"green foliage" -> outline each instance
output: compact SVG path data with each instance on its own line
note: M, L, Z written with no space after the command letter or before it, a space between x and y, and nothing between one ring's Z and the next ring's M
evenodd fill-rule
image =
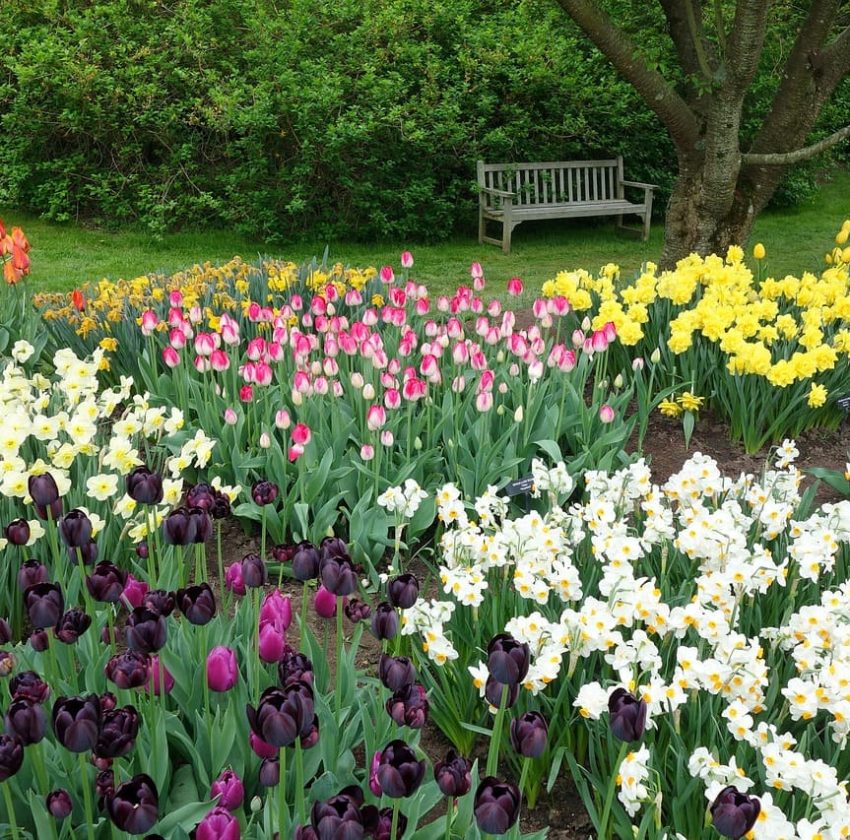
M185 224L226 226L270 241L306 232L323 237L443 239L456 226L473 224L475 159L562 159L624 154L630 176L669 187L676 166L671 143L639 98L551 0L296 0L278 5L271 0L107 0L34 0L10 6L4 19L4 48L0 60L0 200L23 205L52 219L138 220L155 235ZM644 56L674 79L676 63L656 5L616 0L616 19L639 37ZM778 17L785 37L775 40L756 88L753 116L764 111L776 81L774 69L795 21ZM782 193L790 201L807 195L811 174Z

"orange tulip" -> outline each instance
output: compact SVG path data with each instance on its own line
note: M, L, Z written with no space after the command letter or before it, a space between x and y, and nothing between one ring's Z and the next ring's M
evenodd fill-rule
M12 231L12 242L27 253L30 249L30 245L23 231L20 227L14 227Z
M0 240L4 239L6 235L6 231L4 223L3 222L1 218L0 220Z
M30 265L30 260L24 248L15 243L12 249L12 259L11 261L16 270L20 272L22 276L29 273Z
M9 235L5 235L0 238L0 257L4 257L6 254L11 253L12 246L13 244L12 239Z
M15 267L12 260L6 260L3 265L5 281L10 285L14 285L18 283L22 276L22 274Z
M83 292L79 289L74 289L71 295L71 300L74 307L81 312L85 310L86 303Z

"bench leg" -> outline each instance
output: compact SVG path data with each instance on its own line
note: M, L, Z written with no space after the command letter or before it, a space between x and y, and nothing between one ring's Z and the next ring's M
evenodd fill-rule
M503 220L503 226L502 249L504 254L509 254L511 247L511 237L513 226L512 222L508 219Z
M649 240L651 220L652 204L653 195L651 190L646 190L643 232L643 241Z
M486 224L482 207L479 207L479 227L478 238L479 244L483 244L486 230Z

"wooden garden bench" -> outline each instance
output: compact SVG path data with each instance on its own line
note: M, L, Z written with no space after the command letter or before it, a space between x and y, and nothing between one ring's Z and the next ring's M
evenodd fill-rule
M504 252L509 253L513 228L525 221L542 219L617 216L621 229L623 214L635 214L643 218L642 236L645 241L649 235L654 185L624 180L622 156L609 160L509 163L486 163L478 160L477 169L479 192L479 242L501 245ZM486 221L500 222L502 226L502 240L487 236ZM634 202L625 199L625 188L644 191L642 200Z

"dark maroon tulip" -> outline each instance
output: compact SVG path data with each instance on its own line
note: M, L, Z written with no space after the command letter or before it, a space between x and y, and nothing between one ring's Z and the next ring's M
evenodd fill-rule
M59 532L67 547L74 549L81 548L88 545L92 538L92 524L87 514L79 509L73 509L60 519L58 525Z
M105 808L106 800L113 795L115 787L115 781L114 772L110 769L104 769L97 773L95 781L95 791L98 798L98 807L101 811Z
M369 620L372 611L368 603L358 598L351 598L344 604L344 612L347 618L353 623Z
M189 516L192 522L193 538L192 542L199 544L207 542L211 539L213 532L212 519L207 511L200 508L189 508Z
M315 802L311 810L311 824L316 836L320 840L361 840L365 835L365 830L360 809L361 801L345 793L341 793L326 800Z
M94 600L103 603L116 603L120 598L126 583L127 573L110 561L100 561L86 578L86 587Z
M90 626L92 621L91 617L83 610L79 608L72 608L63 615L56 626L55 633L58 640L66 644L75 644L78 638L87 631Z
M409 658L401 656L393 657L386 654L382 654L379 661L379 678L385 687L394 692L416 681L416 670Z
M100 693L99 698L100 705L103 713L111 711L117 707L117 699L114 694L108 691Z
M310 732L314 716L313 695L312 688L308 683L301 681L290 682L281 689L272 687L264 690L256 709L250 705L246 706L246 712L250 726L256 735L269 744L280 749L292 745L296 739Z
M314 715L312 723L308 732L300 737L300 741L302 749L310 749L318 743L319 737L319 720L317 715Z
M219 520L227 518L231 512L231 503L229 497L222 493L216 490L214 504L210 511L211 516L215 520Z
M331 558L344 559L350 560L348 548L346 544L340 537L329 536L322 539L319 546L319 550L321 559Z
M22 592L34 585L48 582L49 578L47 567L39 561L34 559L24 561L19 570L17 579L19 588Z
M48 649L50 642L47 631L40 629L36 629L30 636L28 640L34 651L43 652Z
M352 563L349 559L330 556L321 560L319 569L322 583L325 588L334 595L344 597L352 594L357 590L358 582L357 575Z
M124 632L126 642L129 649L147 654L155 653L163 647L167 638L167 627L165 618L161 614L144 607L134 608L128 617Z
M471 772L471 764L467 759L460 756L451 748L445 758L434 765L434 776L438 786L443 795L449 797L458 797L463 796L470 791L472 781Z
M714 827L720 835L738 840L743 837L753 828L761 809L760 800L756 797L749 796L741 792L734 786L727 786L719 793L710 807L711 816Z
M158 474L151 471L145 466L138 466L126 476L126 493L139 504L148 505L156 505L163 501L163 488L162 477Z
M62 820L68 817L74 809L70 795L67 790L59 789L46 794L46 806L49 813L57 820Z
M45 473L40 475L31 475L28 480L28 492L35 505L44 508L49 507L59 500L59 491L55 480L50 473Z
M230 811L235 811L241 806L244 799L244 788L242 780L228 767L213 781L210 792L210 798L219 797L218 805Z
M293 576L298 580L304 582L318 578L321 558L319 551L312 543L305 541L299 543L291 557Z
M390 603L394 606L400 609L408 609L416 603L419 595L419 584L417 578L412 574L406 573L398 576L389 581L388 588L388 594Z
M521 643L508 634L498 634L491 641L488 647L488 670L495 680L503 684L516 685L524 679L528 671L530 659L530 650L528 644Z
M139 774L117 787L112 795L106 798L107 810L111 820L118 828L131 834L144 834L158 821L158 792L155 784L151 778L145 774Z
M389 640L394 638L398 634L399 624L399 618L398 614L391 604L387 602L382 602L377 605L371 617L371 626L372 632L378 640Z
M498 708L501 705L503 690L507 687L507 696L505 704L505 708L511 708L517 701L520 687L516 684L507 686L494 679L491 674L487 679L485 683L485 699L493 706Z
M278 665L279 682L283 686L290 682L297 681L302 681L312 685L313 681L313 666L311 660L304 654L292 649L288 649L283 655Z
M265 480L258 480L252 487L251 493L253 501L259 506L263 506L273 504L279 496L279 487L275 483Z
M489 776L482 779L475 793L474 806L475 819L479 829L483 832L496 835L505 834L518 820L521 803L521 795L517 786L512 783Z
M403 740L392 740L381 753L376 773L378 782L384 794L392 798L399 798L411 796L419 787L424 777L426 763L424 759L417 759L415 753Z
M191 508L199 508L208 512L213 509L215 502L215 495L216 491L207 483L201 482L191 488L188 492L186 497L187 505Z
M510 740L515 751L520 755L526 758L536 758L543 754L547 746L548 726L546 719L539 712L531 711L511 720L510 728Z
M25 546L29 541L31 534L31 530L28 521L20 518L12 521L5 527L4 532L6 538L10 544L17 546Z
M393 693L386 703L387 713L398 726L408 726L415 729L419 729L423 727L428 717L429 705L426 692L423 686L417 683L413 683L405 686Z
M171 511L162 521L163 538L166 544L184 546L192 544L195 539L196 522L187 508L180 507Z
M241 561L241 573L243 582L246 587L253 588L262 587L267 582L268 576L265 562L256 554L246 554Z
M23 745L16 736L9 734L2 734L0 737L0 782L4 782L16 774L20 769L23 763L24 751Z
M59 586L52 583L40 583L26 588L23 596L24 602L31 624L37 628L45 628L55 626L64 612L64 597Z
M216 612L216 604L214 595L209 585L205 582L198 585L190 586L179 590L176 594L176 602L179 609L190 623L197 625L205 625L213 618Z
M303 826L296 826L294 833L294 840L319 840L314 828L310 825L305 825Z
M132 705L128 705L103 712L100 732L98 740L93 753L99 758L113 759L125 756L133 749L140 725L140 717L137 711Z
M169 617L176 607L175 594L161 589L159 590L152 590L144 594L142 604L148 610L156 613L165 618Z
M276 563L285 564L290 562L298 549L298 546L294 544L278 544L271 548L271 554Z
M8 644L12 639L12 630L11 626L7 620L3 618L0 618L0 644Z
M9 686L9 690L13 700L26 699L36 703L41 703L45 702L50 692L50 687L36 672L30 671L24 671L19 673L10 680Z
M118 688L126 690L144 686L148 683L150 676L150 660L148 654L137 651L128 650L112 656L108 661L104 669L107 679L115 684Z
M98 557L98 545L92 540L91 540L84 545L77 547L69 546L67 549L68 556L71 563L77 564L80 558L85 565L92 565Z
M240 840L240 826L238 818L222 807L215 807L207 813L197 826L193 834L194 840Z
M392 833L392 808L383 808L378 812L374 827L372 827L371 832L372 840L394 840ZM397 831L396 838L403 837L407 827L407 817L399 811L397 826Z
M43 506L36 504L34 506L36 514L38 518L45 521L49 520L56 523L61 517L63 509L62 499L58 499L48 506Z
M625 689L621 687L614 690L609 697L608 705L609 709L611 731L618 739L627 742L640 741L645 728L647 713L647 705L645 701L637 698Z
M41 704L27 699L17 699L10 704L5 715L6 732L16 736L25 746L38 743L44 738L47 722L46 714Z
M97 742L102 716L99 698L94 694L86 696L72 697L60 697L54 702L52 717L54 732L58 741L71 752L87 752L93 749Z
M280 776L280 765L278 760L272 759L262 759L258 773L258 779L261 786L266 787L275 787L279 784Z
M141 559L147 559L149 556L149 549L146 541L143 540L138 543L135 548L135 552L137 556Z
M14 655L9 651L0 651L0 677L7 677L13 672L16 662Z

